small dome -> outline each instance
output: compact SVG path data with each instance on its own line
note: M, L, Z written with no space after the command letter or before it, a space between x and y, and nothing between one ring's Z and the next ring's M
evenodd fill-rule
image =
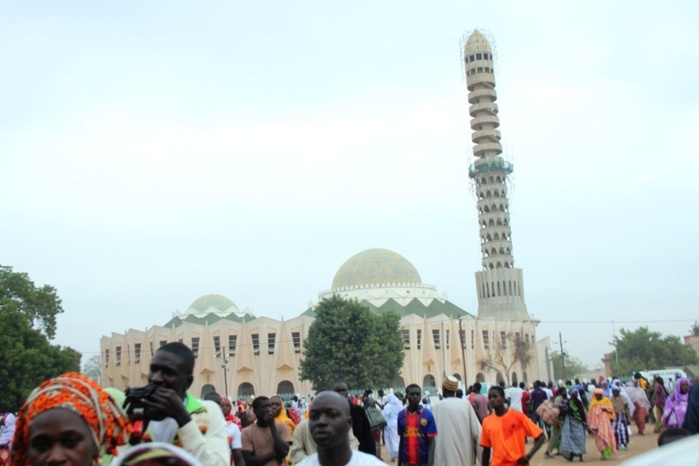
M478 30L474 30L467 40L465 47L465 55L469 55L480 52L492 52L491 46L485 36Z
M413 265L401 255L389 250L376 248L364 251L350 258L340 267L333 280L332 289L351 286L363 285L409 283L418 284L422 283L421 277Z
M189 312L204 312L211 308L220 311L238 312L238 309L234 302L224 296L216 294L211 294L200 297L189 306Z

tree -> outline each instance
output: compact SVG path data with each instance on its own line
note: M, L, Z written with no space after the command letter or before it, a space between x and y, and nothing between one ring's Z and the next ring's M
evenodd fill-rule
M670 335L664 337L660 332L649 331L648 327L641 327L634 331L630 331L622 328L620 331L621 337L615 337L611 344L615 347L618 354L618 363L616 362L617 356L614 351L611 355L613 362L612 371L615 376L627 376L637 371L659 369L669 367L683 367L697 362L697 357L692 347L683 344L678 336Z
M501 337L496 338L495 345L480 362L480 366L481 370L490 370L504 372L506 382L509 387L510 383L510 373L518 362L524 369L533 361L532 346L531 342L516 335L511 332L506 334L504 339Z
M91 379L99 383L100 382L101 368L101 354L96 354L87 359L83 366L82 374Z
M567 355L567 352L564 359L559 352L554 352L550 354L553 367L553 375L555 380L572 380L576 377L580 376L583 373L588 371L588 367L578 359ZM563 365L565 362L565 372L563 369Z
M375 315L365 306L354 300L346 300L336 295L321 301L315 309L316 318L310 328L304 344L303 359L300 364L300 379L312 381L313 389L328 388L338 381L344 381L352 388L383 387L390 386L399 374L404 358L403 341L399 326L400 318L394 311Z
M0 347L2 351L0 362L0 378L3 384L3 395L0 399L0 412L9 411L17 411L30 392L43 381L69 371L79 371L80 354L72 348L51 345L47 337L49 334L53 335L56 329L55 316L62 311L55 289L46 285L37 289L26 274L13 273L11 268L0 266ZM33 325L38 322L38 329Z
M691 328L690 327L691 336L699 336L699 322L695 321Z

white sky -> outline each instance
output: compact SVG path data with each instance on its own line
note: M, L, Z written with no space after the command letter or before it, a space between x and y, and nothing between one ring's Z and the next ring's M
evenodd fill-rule
M230 2L0 2L0 262L57 288L65 306L55 343L72 346L88 356L99 350L99 336L164 323L202 294L220 293L261 316L294 318L331 283L336 270L352 255L374 246L394 250L415 264L425 283L434 284L456 304L475 314L477 309L474 274L480 267L477 214L467 177L472 145L459 43L468 29L483 28L495 39L497 88L504 148L516 167L511 211L515 264L524 270L526 299L530 313L542 321L537 336L563 334L568 352L593 366L610 348L613 319L632 329L647 321L651 329L684 336L698 314L696 306L699 157L695 139L699 129L699 3L693 1L561 2L337 1Z

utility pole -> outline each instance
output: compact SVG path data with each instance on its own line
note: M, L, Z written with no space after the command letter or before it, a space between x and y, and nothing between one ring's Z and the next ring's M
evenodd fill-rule
M224 371L224 379L225 395L227 398L228 394L227 375L227 359L224 358L222 361L222 367Z
M459 331L459 339L461 347L464 378L463 382L465 387L467 386L466 362L465 357L465 349L464 345L465 341L465 334L462 328L462 317L458 317Z
M616 336L615 326L615 322L613 321L612 320L613 330L613 335L615 351L616 364L618 365L619 364L618 355L618 346Z
M563 373L563 377L564 381L567 377L566 375L565 358L565 353L563 349L563 345L562 336L561 332L559 332L559 342L561 355L562 369Z

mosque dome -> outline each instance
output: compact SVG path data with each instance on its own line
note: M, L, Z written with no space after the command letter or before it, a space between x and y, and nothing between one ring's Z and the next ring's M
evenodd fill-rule
M239 310L233 301L226 297L218 294L211 294L200 297L189 306L188 313L201 313L213 308L217 311L239 312Z
M332 289L356 286L378 284L398 284L402 283L421 284L422 280L415 267L404 257L392 251L385 249L376 248L361 252L351 257L340 267L333 280Z

